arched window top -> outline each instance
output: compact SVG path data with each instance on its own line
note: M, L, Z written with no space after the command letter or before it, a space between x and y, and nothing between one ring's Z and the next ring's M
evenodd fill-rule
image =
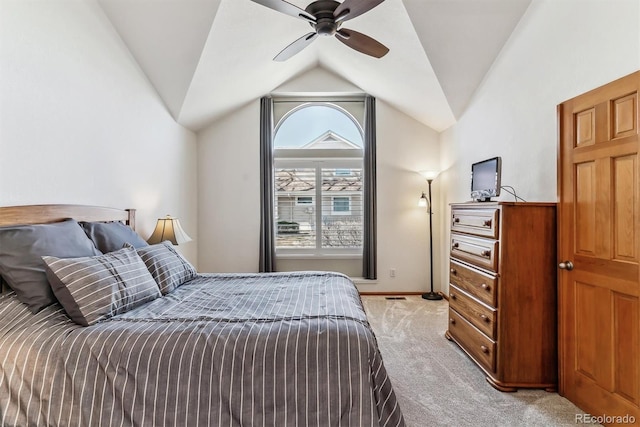
M326 102L314 102L300 105L287 113L276 126L274 138L274 148L315 148L313 144L333 145L329 148L363 148L363 131L356 119L349 112L334 104Z

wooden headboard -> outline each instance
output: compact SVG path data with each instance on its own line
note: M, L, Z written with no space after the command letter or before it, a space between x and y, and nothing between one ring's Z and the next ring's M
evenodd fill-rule
M70 218L80 221L122 221L135 230L135 209L119 209L95 206L63 204L46 204L42 205L28 205L20 206L0 207L0 226L17 225L40 224L58 222Z
M127 209L123 210L119 209L95 206L63 204L47 204L43 205L26 205L20 206L0 207L0 226L40 224L59 222L69 218L75 219L79 221L122 221L135 230L135 209ZM0 294L8 290L0 279Z

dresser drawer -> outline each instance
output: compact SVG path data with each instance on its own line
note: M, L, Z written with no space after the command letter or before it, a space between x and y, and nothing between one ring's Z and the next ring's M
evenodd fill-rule
M497 322L497 313L496 309L486 306L451 284L449 291L449 299L450 307L454 309L480 330L486 334L491 339L496 340Z
M487 304L493 307L497 307L497 296L498 278L467 266L450 259L450 283L463 290Z
M496 272L498 271L498 242L494 240L484 239L452 233L451 238L451 256L468 262L474 265Z
M471 234L498 239L499 227L499 209L460 209L452 208L451 227L452 231Z
M473 358L479 364L490 372L495 372L496 360L496 343L488 338L460 315L455 310L450 307L449 314L449 333Z

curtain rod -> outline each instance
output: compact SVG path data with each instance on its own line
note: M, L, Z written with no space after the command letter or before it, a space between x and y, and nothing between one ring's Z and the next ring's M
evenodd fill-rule
M312 102L343 102L360 103L364 101L365 97L350 97L346 98L334 97L327 97L309 98L305 97L295 98L294 97L288 98L289 97L281 98L273 96L273 103L289 103Z

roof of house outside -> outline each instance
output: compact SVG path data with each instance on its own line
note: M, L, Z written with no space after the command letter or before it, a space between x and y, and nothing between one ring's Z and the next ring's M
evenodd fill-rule
M315 139L298 148L303 149L362 149L362 147L358 145L353 143L331 130L329 130L324 133Z
M308 192L313 192L315 189L315 177L307 172L301 172L294 168L289 169L277 169L275 173L275 187L277 192L289 192L293 193ZM351 169L353 175L323 175L323 183L322 188L323 192L356 192L362 190L362 171L359 169Z

